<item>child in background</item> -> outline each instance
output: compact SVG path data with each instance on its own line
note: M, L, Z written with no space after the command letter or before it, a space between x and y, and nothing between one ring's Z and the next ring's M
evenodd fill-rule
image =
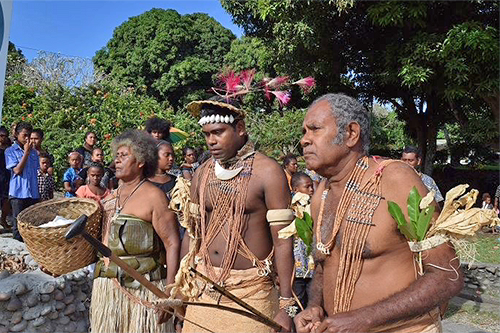
M296 193L303 193L309 195L310 197L312 196L314 192L313 183L312 179L308 175L303 172L297 172L296 175L292 176L291 184L292 186L292 196Z
M112 187L110 187L110 183L111 179L114 175L112 170L104 166L104 154L102 149L95 147L92 152L92 160L91 165L93 161L94 162L100 164L104 167L104 174L101 180L101 186L112 189ZM80 185L87 184L88 172L89 167L85 167L80 171L79 176L82 180Z
M65 197L75 197L76 190L78 189L78 181L82 181L78 174L80 171L80 166L83 160L81 154L77 152L71 152L68 156L68 161L70 165L70 169L69 167L64 174L63 178L63 182L65 193Z
M88 181L89 181L88 185L84 185L78 188L76 192L76 196L80 198L89 198L94 200L100 203L106 196L110 194L109 189L104 187L100 184L104 173L104 168L102 164L96 162L92 162L89 167L87 173Z
M294 236L295 279L293 285L293 290L297 297L300 301L304 308L306 308L308 300L307 290L313 274L314 268L314 262L311 256L307 254L307 246L298 236ZM299 196L308 196L309 201L314 192L312 179L306 174L302 172L297 172L292 175L291 179L292 195L293 199L297 200Z
M482 209L493 209L493 204L491 202L491 198L490 194L486 192L486 193L483 194L482 198L483 202L482 205Z
M53 198L53 194L55 187L54 180L52 176L49 172L49 170L52 166L50 156L47 152L41 152L39 156L40 162L40 168L37 175L39 192L40 194L40 201L48 200Z

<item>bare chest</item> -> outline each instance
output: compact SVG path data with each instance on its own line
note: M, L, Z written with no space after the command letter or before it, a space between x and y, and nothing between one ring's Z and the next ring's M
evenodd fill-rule
M215 206L218 210L243 209L244 214L251 214L266 209L263 191L257 175L252 174L247 182L229 181L225 181L217 179L208 179L205 186L199 194L200 202L203 201L206 213L210 214L214 210Z
M318 216L316 220L315 231L315 255L316 259L323 261L330 257L338 257L343 247L348 248L358 246L362 246L356 250L359 251L362 259L373 259L383 254L390 245L392 235L394 235L395 225L389 220L387 220L387 215L384 209L387 205L384 199L380 199L377 203L361 202L354 200L348 203L348 209L343 211L339 207L340 195L333 195L325 201L325 203L322 216ZM361 244L357 241L360 237L365 239ZM327 250L321 250L325 246Z

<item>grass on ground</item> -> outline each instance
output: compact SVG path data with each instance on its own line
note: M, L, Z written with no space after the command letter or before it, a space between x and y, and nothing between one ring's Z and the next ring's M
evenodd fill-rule
M500 244L499 237L500 239L500 234L485 233L479 232L477 239L474 243L476 246L477 253L476 260L477 262L497 264L500 264Z
M469 245L473 245L475 252L467 245L463 248L466 250L462 250L458 247L456 248L458 256L460 257L461 261L479 263L500 264L500 234L496 233L486 232L479 231L476 235L476 237L471 240L466 241ZM472 255L475 259L470 259Z
M475 326L484 330L491 332L500 332L500 316L497 312L484 311L480 311L478 307L473 305L465 304L459 306L454 304L450 304L447 311L444 316L444 318L448 318L452 321Z

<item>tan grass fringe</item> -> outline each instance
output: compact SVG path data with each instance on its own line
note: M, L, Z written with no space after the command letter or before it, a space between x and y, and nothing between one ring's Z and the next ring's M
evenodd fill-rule
M159 325L157 323L158 316L154 312L154 310L131 301L114 283L112 279L104 278L96 278L93 283L93 289L91 303L91 312L90 316L91 326L91 331L98 333L108 332L119 333L127 333L131 332L138 333L167 332L174 332L173 319L171 319L166 323ZM152 302L159 298L142 286L138 289L126 288L131 294L145 301ZM152 281L161 290L165 290L165 281Z

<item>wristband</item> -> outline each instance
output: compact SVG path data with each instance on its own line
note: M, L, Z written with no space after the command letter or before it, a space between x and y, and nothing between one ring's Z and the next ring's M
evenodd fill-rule
M290 297L281 297L280 295L279 300L279 309L285 311L289 317L294 318L296 315L298 311L298 307L294 298Z

